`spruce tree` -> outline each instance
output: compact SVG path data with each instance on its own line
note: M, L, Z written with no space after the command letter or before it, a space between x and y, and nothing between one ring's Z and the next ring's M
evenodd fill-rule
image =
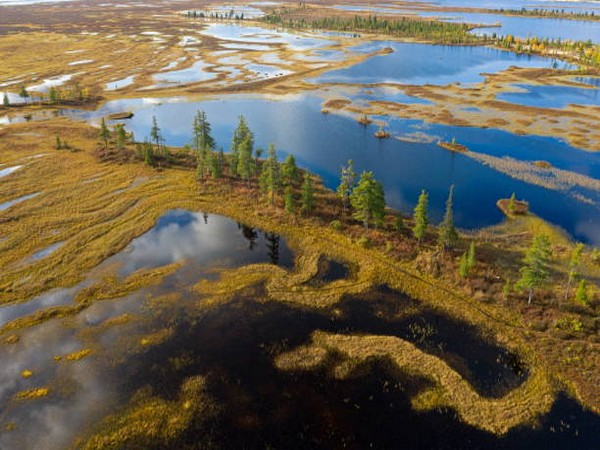
M3 105L6 107L10 106L10 101L7 93L5 92L3 95Z
M107 126L104 118L102 118L101 121L100 131L99 134L99 138L104 142L105 150L107 150L110 136L110 132Z
M245 139L249 138L252 149L254 146L254 141L253 134L249 128L245 118L242 114L238 118L238 123L233 135L231 144L232 164L234 173L237 169L238 161L238 157L240 149L240 146Z
M211 132L211 126L204 111L197 111L193 123L194 146L197 152L212 150L215 148L215 142Z
M301 207L302 211L306 213L310 213L314 206L314 189L312 181L312 176L307 172L305 172L304 177L304 181L302 186L301 197Z
M152 141L155 143L156 147L156 152L160 154L161 154L161 145L162 137L160 133L160 129L158 126L156 116L152 115L152 126L150 132L150 136Z
M427 212L428 202L428 193L423 189L419 197L418 202L414 210L414 219L413 234L420 244L426 233L428 222Z
M285 189L284 194L284 201L285 211L290 214L294 213L295 207L294 197L293 193L293 189L292 187L288 185Z
M268 154L267 159L262 166L262 171L259 180L259 186L262 193L268 195L271 204L273 204L276 196L279 191L281 184L280 167L278 162L274 145L270 144L268 148Z
M282 166L281 175L283 184L287 186L292 186L298 182L298 171L295 159L293 155L289 154L286 158Z
M354 188L350 196L350 202L354 210L353 218L362 221L365 228L367 228L371 222L377 227L382 223L385 213L385 199L382 185L378 181L374 179L372 172L363 172L358 183Z
M118 124L115 126L117 147L120 151L124 149L127 141L127 133L123 125L122 124Z
M523 260L524 266L520 269L521 277L516 286L520 289L526 289L528 292L528 304L531 304L535 288L541 286L549 278L548 264L548 260L551 254L550 241L546 235L536 235Z
M340 183L336 191L337 195L340 199L342 204L342 209L344 215L347 210L350 200L350 196L355 186L356 182L357 175L354 171L353 162L350 158L346 166L342 166L340 178Z
M455 228L453 218L453 197L454 185L450 186L449 195L446 202L446 206L445 215L442 223L439 228L438 242L443 250L449 250L455 245L458 239L458 234Z
M247 135L245 139L242 141L238 147L237 170L237 175L243 180L249 180L253 173L253 163L252 152L253 150L251 146L252 142L251 138Z
M209 151L209 158L210 164L209 164L211 176L214 179L218 179L222 177L222 174L221 163L219 155L211 151L210 153Z

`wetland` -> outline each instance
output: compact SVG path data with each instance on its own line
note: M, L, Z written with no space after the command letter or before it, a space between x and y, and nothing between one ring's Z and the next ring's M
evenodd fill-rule
M400 2L393 4L280 3L106 2L87 0L35 2L0 2L0 158L0 449L249 448L375 448L596 449L600 424L600 121L599 21L583 15L598 12L596 2L536 2L536 10L523 2ZM525 279L530 258L540 258L542 283ZM499 8L521 10L521 17Z

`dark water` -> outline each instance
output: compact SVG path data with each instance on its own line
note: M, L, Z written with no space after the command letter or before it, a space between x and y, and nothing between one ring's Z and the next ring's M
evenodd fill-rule
M345 263L330 259L324 256L321 256L318 261L318 269L315 276L309 280L308 284L314 286L318 286L339 280L347 279L350 275L350 268L347 263Z
M191 141L191 124L197 109L207 113L217 144L227 150L239 114L244 114L255 134L256 145L265 149L269 143L274 143L282 160L287 153L293 153L301 166L319 174L330 189L337 186L340 168L349 158L354 159L356 171L371 170L383 183L388 204L408 214L412 212L421 189L427 189L430 194L430 217L434 223L441 220L449 186L455 184L455 219L459 227L475 228L496 224L504 218L496 206L496 200L510 196L512 192L529 202L533 212L564 229L578 240L594 244L600 244L600 193L583 190L582 194L596 202L591 205L576 199L568 192L555 191L514 179L467 157L440 149L434 141L455 139L473 151L500 157L507 156L526 161L544 160L561 169L573 171L596 179L600 177L600 154L578 150L555 138L517 135L500 130L427 124L420 120L388 119L389 129L395 136L406 137L422 134L428 137L428 142L407 142L394 139L380 140L375 138L376 125L362 126L352 118L321 113L321 98L306 95L271 97L233 95L211 100L191 102L178 98L120 100L109 102L95 113L69 112L77 117L94 120L101 115L128 110L136 112L126 125L140 141L149 135L153 114L157 119L168 145L183 146ZM357 95L369 95L368 89Z
M172 339L131 360L119 369L122 392L133 392L147 385L153 386L155 395L169 399L175 398L184 378L200 374L207 377L210 393L222 408L222 413L207 426L198 428L196 420L178 439L168 444L173 448L242 448L336 449L340 448L497 449L539 449L593 449L597 441L596 429L600 424L600 417L582 410L572 399L561 396L537 429L525 427L511 431L506 437L498 438L459 421L451 408L422 413L413 412L409 398L432 385L426 378L406 374L383 357L361 365L347 380L334 380L328 370L340 357L331 353L325 362L313 372L282 372L274 367L273 360L277 355L309 342L312 330L319 329L344 333L357 332L377 333L385 321L373 318L366 309L355 309L357 305L343 304L344 312L356 315L348 320L344 314L338 322L323 314L294 309L274 302L254 302L253 297L262 295L258 292L206 313L201 319L179 316L179 325ZM163 362L178 355L193 361L181 371ZM169 448L158 442L154 448ZM468 335L466 348L472 349Z

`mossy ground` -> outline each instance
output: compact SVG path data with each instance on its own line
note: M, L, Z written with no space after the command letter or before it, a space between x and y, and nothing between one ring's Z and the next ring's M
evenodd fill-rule
M1 276L3 303L22 301L53 287L71 285L83 279L88 272L109 256L121 251L133 238L148 230L163 213L175 207L220 214L283 235L298 252L295 270L289 273L275 266L249 266L225 272L217 282L202 281L195 290L212 298L205 305L222 303L244 288L264 281L268 298L307 308L328 308L337 303L343 295L363 292L375 285L386 284L454 317L458 317L479 327L484 334L519 353L531 370L533 380L527 384L529 405L539 404L490 429L503 432L524 417L544 412L555 389L552 380L560 380L586 405L597 410L600 403L596 389L600 354L593 330L575 333L568 345L551 330L538 332L532 325L537 309L555 321L564 316L588 317L592 313L582 306L578 311L570 302L560 310L547 305L548 298L562 294L558 288L543 290L535 306L527 309L517 292L504 299L498 294L503 280L494 280L493 271L509 272L516 279L520 258L532 235L542 232L551 236L555 257L552 280L559 285L565 276L565 264L573 245L564 234L533 216L525 216L465 238L478 242L478 267L467 283L456 276L456 256L449 254L441 256L441 272L433 276L415 268L415 254L431 253L435 247L418 248L406 232L389 232L390 225L367 233L372 248L365 248L360 241L366 231L345 217L340 232L327 225L338 215L337 207L331 210L332 194L320 187L317 194L318 209L311 218L284 213L278 206L265 206L254 188L232 182L196 182L193 171L179 168L153 169L138 163L100 163L95 156L96 130L64 119L56 119L42 124L14 124L0 143L3 163L10 165L25 161L25 166L4 180L3 201L39 190L43 193L4 212L0 226L0 235L9 237L1 242L4 271ZM178 266L137 272L122 280L107 275L78 294L73 306L55 308L9 323L2 332L16 331L58 315L73 314L97 300L119 297L160 280ZM305 283L318 272L318 260L322 255L349 263L356 268L353 277L318 286ZM45 258L29 263L27 259L32 253L58 241L65 241L64 245ZM72 152L53 149L53 138L58 132L80 151ZM165 329L138 341L141 346L154 345L165 338ZM599 270L585 254L584 271L596 280ZM357 340L357 350L371 352L373 347ZM128 189L139 176L148 181ZM473 412L488 409L487 404L478 409L474 400ZM398 356L386 343L386 352Z

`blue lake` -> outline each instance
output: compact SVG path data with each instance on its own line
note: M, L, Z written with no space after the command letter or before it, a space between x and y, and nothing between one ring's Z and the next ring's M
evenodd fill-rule
M182 146L191 142L191 120L198 109L207 113L217 144L227 150L238 115L245 115L255 135L257 146L264 148L270 143L275 143L280 159L293 152L300 165L320 175L328 187L333 188L337 185L340 167L350 158L354 160L357 171L372 170L384 184L388 203L406 213L411 213L421 188L430 191L431 217L435 223L441 219L448 188L452 184L456 185L455 214L457 224L464 228L474 228L498 223L504 218L494 204L500 198L506 198L513 192L530 202L532 211L547 220L562 227L578 239L600 244L600 229L597 225L600 218L600 194L596 192L583 192L596 203L592 205L574 199L569 193L555 191L513 179L466 156L452 153L437 147L435 140L455 138L473 151L500 157L507 156L526 161L546 160L556 167L600 179L600 155L575 149L557 139L534 136L521 136L493 129L431 125L418 120L394 119L389 122L389 131L398 136L424 133L432 138L429 142L407 142L394 139L378 140L373 135L377 125L363 127L352 118L331 114L321 114L322 98L304 95L269 97L233 95L205 101L185 101L181 98L163 99L159 104L141 99L111 101L95 112L74 112L77 117L97 121L100 115L129 110L136 114L126 124L139 140L149 136L152 116L156 116L168 145Z
M566 86L557 86L523 85L519 84L515 86L523 92L506 92L500 94L496 97L500 100L529 106L545 108L562 108L570 104L574 104L593 105L600 106L600 89L596 88L582 88Z
M307 81L317 83L362 83L366 84L389 83L420 85L426 84L445 85L453 83L469 84L483 81L483 73L496 73L514 66L526 68L533 67L552 67L553 59L535 56L522 55L481 46L458 46L428 45L383 41L361 44L350 49L356 52L371 53L389 47L393 49L392 53L372 57L363 62L347 68L331 71ZM568 66L560 61L558 66Z
M478 35L490 35L494 33L499 36L511 35L522 38L533 37L553 39L586 41L590 40L595 43L600 43L600 21L586 21L562 19L522 17L497 14L450 12L421 12L420 16L437 17L448 22L495 25L501 23L500 27L490 27L476 28L472 32Z

